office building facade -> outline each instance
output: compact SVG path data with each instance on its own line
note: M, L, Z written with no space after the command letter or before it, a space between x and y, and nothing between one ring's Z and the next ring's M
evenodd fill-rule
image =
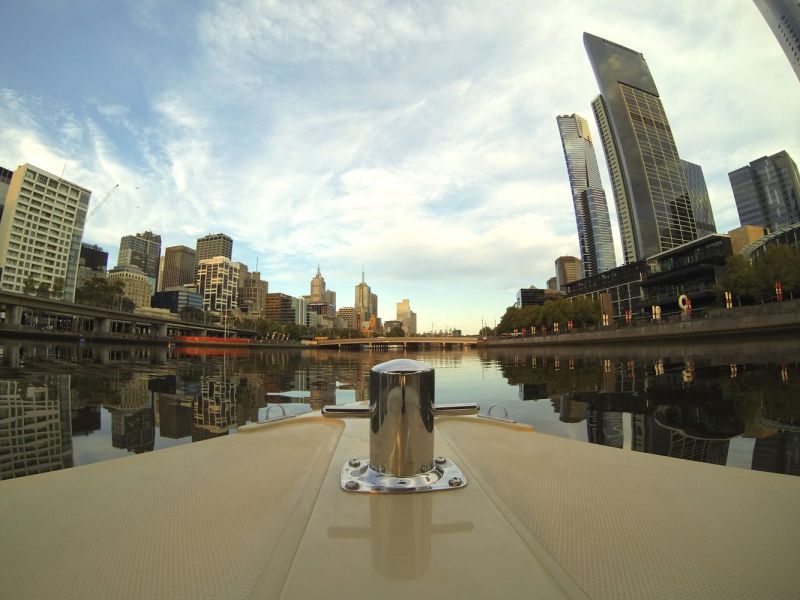
M571 189L581 255L586 275L590 276L614 268L616 264L616 260L606 197L602 184L595 152L587 121L576 114L557 116L557 122L562 143Z
M237 308L239 281L239 265L224 256L217 256L209 259L200 260L198 264L198 293L203 297L203 309L209 311L227 313Z
M606 155L618 214L625 262L630 263L659 253L697 238L697 231L686 180L677 149L658 91L642 54L585 32L584 44L601 92L592 104Z
M195 283L197 283L197 277L200 261L220 256L224 257L230 260L232 257L232 252L233 242L232 238L221 232L216 234L210 234L198 239L196 243L195 258Z
M161 236L148 231L132 235L128 235L121 238L117 263L117 267L124 267L128 265L139 267L148 279L151 286L151 294L156 291L161 252Z
M282 324L290 324L297 323L297 317L295 303L293 297L282 293L267 293L265 298L264 317L267 321ZM302 319L305 320L305 314Z
M766 228L773 231L800 221L800 177L797 166L787 152L782 151L773 155L763 157L753 161L748 165L729 173L729 177L741 225L752 225Z
M584 274L582 261L576 257L570 256L563 256L556 259L555 263L557 291L563 291L563 286L574 281L584 278Z
M74 301L75 289L83 232L91 191L26 163L16 169L11 179L6 196L6 202L0 224L0 289L21 293L25 290L27 281L37 286L44 284L55 290L62 289L58 297L70 302Z
M79 258L79 263L76 281L76 289L80 288L86 282L95 278L105 278L107 271L108 254L100 246L82 243Z
M413 336L417 334L417 316L415 312L410 309L410 302L408 299L404 299L400 302L396 303L396 320L400 322L403 330L406 336Z
M106 277L110 281L119 281L123 283L123 295L134 303L136 308L149 308L151 305L151 298L153 294L150 284L150 278L142 271L137 267L133 265L125 265L117 267L109 272Z
M196 251L193 249L183 245L173 246L165 248L164 258L163 281L161 287L166 290L168 288L180 287L189 284L196 284L195 275Z
M781 46L797 77L800 81L800 2L796 0L753 0Z
M264 312L266 298L268 291L268 282L261 279L260 272L256 271L253 272L245 271L243 278L240 272L239 306L242 311L254 316L259 316Z
M717 233L712 209L707 187L701 166L684 160L681 160L688 187L690 201L696 225L698 238Z

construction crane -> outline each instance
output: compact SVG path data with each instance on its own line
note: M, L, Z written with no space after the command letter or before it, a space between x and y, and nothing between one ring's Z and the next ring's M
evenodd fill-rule
M106 193L104 197L99 200L88 214L86 220L88 221L92 216L115 191L119 188L119 184L117 184Z

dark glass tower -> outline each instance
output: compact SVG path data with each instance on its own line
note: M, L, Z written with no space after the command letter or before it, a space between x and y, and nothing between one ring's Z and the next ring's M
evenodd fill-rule
M753 225L774 230L800 221L800 175L796 164L784 150L771 156L766 156L753 161L748 165L729 173L729 178L733 192L741 225Z
M595 152L587 121L578 115L557 116L557 120L570 182L576 219L581 256L586 277L612 269L616 266L616 260L606 198L602 185Z
M658 91L642 54L584 32L584 44L601 92L592 105L596 116L609 167L620 226L625 263L641 260L695 239L697 232L686 179L676 146Z
M697 229L697 233L698 237L703 237L717 232L714 218L707 187L701 166L681 159L681 161L687 181L690 199Z

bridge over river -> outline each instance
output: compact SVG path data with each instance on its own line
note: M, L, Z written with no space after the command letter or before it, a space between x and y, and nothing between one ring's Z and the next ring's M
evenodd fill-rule
M401 346L405 349L409 347L416 348L426 347L435 348L458 348L475 347L478 342L478 337L452 336L412 336L410 337L382 337L360 338L343 338L313 341L310 345L321 349L376 349Z

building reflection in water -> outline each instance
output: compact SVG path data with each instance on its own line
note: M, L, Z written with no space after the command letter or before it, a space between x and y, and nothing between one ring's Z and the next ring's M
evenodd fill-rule
M780 370L756 368L720 361L676 360L664 357L648 360L608 358L580 359L573 357L559 358L516 354L499 358L501 370L509 383L519 385L519 399L527 402L548 399L559 421L570 424L585 423L588 442L619 448L628 447L633 450L684 459L723 465L727 463L731 440L738 437L755 438L752 465L753 469L800 475L800 428L791 414L798 415L798 389L789 376L793 370L782 363ZM559 367L565 363L571 365L567 373ZM783 400L764 403L764 397ZM769 419L771 409L778 417Z
M70 400L70 374L53 374L38 377L36 382L10 379L0 380L0 479L9 479L71 467L73 463Z

